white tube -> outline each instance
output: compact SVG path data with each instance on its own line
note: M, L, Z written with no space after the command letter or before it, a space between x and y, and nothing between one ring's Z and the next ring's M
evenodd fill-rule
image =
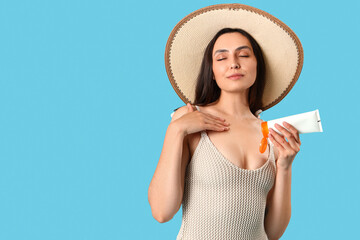
M276 123L287 129L283 124L284 121L287 122L293 126L298 130L299 134L305 133L318 132L323 132L319 112L317 108L316 110L304 113L294 115L273 120L267 121L267 124L269 129L271 128L277 132L281 135L284 135L275 127L275 123Z

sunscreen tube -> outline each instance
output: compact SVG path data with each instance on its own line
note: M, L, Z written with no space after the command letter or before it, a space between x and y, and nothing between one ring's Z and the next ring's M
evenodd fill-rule
M318 109L304 113L294 115L264 122L261 123L261 127L263 135L263 138L260 144L260 148L259 149L261 153L265 152L267 145L267 140L269 132L269 128L271 128L282 136L284 135L275 127L275 122L288 130L282 123L285 121L290 124L298 130L299 134L305 133L318 132L323 132L321 121Z

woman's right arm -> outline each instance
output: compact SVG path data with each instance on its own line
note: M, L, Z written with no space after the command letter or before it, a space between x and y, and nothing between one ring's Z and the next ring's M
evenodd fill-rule
M174 215L178 212L182 202L184 187L185 172L190 156L188 142L188 135L192 133L207 129L217 131L225 131L224 127L229 125L219 118L209 114L198 112L193 114L194 110L188 106L183 106L175 112L167 129L163 146L159 161L153 177L149 186L148 193L148 199L150 204L153 217L160 223L166 222L172 219Z
M153 217L160 223L166 222L172 219L181 206L183 191L185 169L189 159L189 150L187 141L187 137L183 129L179 126L175 120L179 118L187 112L187 106L183 106L175 112L167 129L163 146L159 161L148 190L148 199L150 204Z

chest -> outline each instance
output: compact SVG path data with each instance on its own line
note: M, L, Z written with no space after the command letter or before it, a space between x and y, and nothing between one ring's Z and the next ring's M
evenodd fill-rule
M247 126L240 126L232 125L228 131L219 132L215 131L206 131L207 137L218 152L228 161L229 161L236 166L243 169L257 169L265 164L269 156L270 150L269 145L264 153L259 153L259 145L263 136L260 129L245 127ZM192 156L200 140L201 134L199 133L189 139L190 154Z

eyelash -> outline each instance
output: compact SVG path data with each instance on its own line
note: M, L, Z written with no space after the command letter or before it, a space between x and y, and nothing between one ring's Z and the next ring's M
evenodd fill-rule
M219 59L216 61L221 61L227 58L221 58L223 59ZM246 55L247 56L238 56L241 57L250 57Z

